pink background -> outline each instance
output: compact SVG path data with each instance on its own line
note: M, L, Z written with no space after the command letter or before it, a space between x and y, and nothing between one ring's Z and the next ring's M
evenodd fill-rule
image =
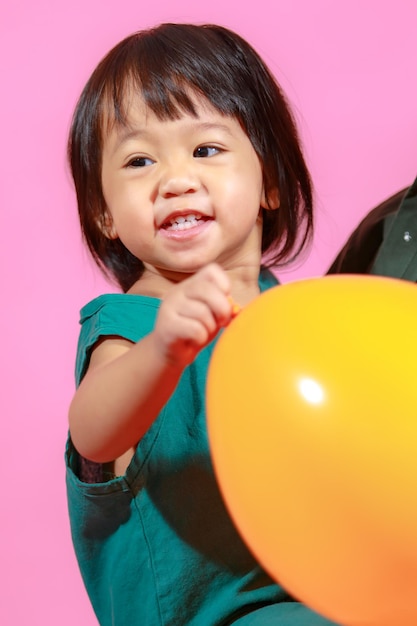
M1 269L3 352L0 403L0 464L2 484L0 550L1 575L0 623L5 625L60 626L79 624L90 626L97 624L85 593L72 550L66 508L63 455L67 424L67 407L73 391L73 370L78 327L78 310L87 300L110 288L93 267L80 241L74 197L65 159L66 135L75 101L92 68L110 47L130 32L164 21L216 22L238 31L257 48L283 84L295 108L316 188L318 218L314 248L304 264L296 270L280 274L283 281L322 274L349 232L370 208L413 180L416 173L416 85L415 80L417 3L413 0L355 0L336 2L329 0L258 0L254 2L215 0L202 4L191 0L155 0L151 2L100 0L74 0L65 3L54 0L3 0L0 11L1 115L0 147Z

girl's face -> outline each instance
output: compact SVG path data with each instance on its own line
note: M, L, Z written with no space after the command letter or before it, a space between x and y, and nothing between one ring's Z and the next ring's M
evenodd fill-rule
M197 118L185 113L180 119L160 121L140 100L130 109L127 126L114 126L104 139L102 159L102 186L108 212L106 235L112 238L118 237L131 252L144 263L145 271L161 274L177 280L211 262L217 262L227 269L260 265L262 225L259 207L266 207L261 163L249 139L236 119L222 115L207 102L196 104Z

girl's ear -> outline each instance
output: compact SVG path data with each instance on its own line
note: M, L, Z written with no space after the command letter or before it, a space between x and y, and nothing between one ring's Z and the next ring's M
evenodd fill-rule
M97 221L98 226L102 234L107 238L113 240L118 238L118 234L117 232L112 218L106 209L103 215L100 216Z
M278 188L274 188L267 193L266 193L264 188L263 193L262 191L261 206L262 208L268 210L275 210L279 208L280 204L280 200Z

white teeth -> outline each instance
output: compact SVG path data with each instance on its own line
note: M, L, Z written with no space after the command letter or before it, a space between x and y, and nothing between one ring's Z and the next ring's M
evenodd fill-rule
M187 221L192 221L196 220L196 216L193 214L192 214L185 216L181 216L174 218L173 218L170 220L171 224L178 223L183 223Z
M195 226L198 222L197 218L194 214L190 214L186 216L179 216L170 220L170 225L167 230L184 230L189 229Z

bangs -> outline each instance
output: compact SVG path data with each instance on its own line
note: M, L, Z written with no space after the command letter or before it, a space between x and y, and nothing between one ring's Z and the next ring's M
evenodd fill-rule
M160 120L171 120L178 119L185 113L197 117L194 101L196 95L200 98L205 95L183 82L176 80L172 75L165 81L160 81L157 75L144 79L143 73L135 66L123 76L119 72L112 83L110 80L106 86L100 108L104 123L108 131L113 125L120 126L128 126L129 109L134 105L138 98L142 100L146 108L150 109Z
M110 64L106 63L106 79L102 89L101 112L110 124L126 125L130 104L139 96L147 107L161 120L177 119L185 113L196 116L194 101L203 97L217 110L224 115L236 117L246 128L245 119L253 101L251 94L253 79L246 64L242 62L242 56L233 51L230 44L223 39L221 32L191 26L185 33L182 27L180 38L176 32L176 24L159 30L158 37L152 35L153 31L138 33L120 44Z

